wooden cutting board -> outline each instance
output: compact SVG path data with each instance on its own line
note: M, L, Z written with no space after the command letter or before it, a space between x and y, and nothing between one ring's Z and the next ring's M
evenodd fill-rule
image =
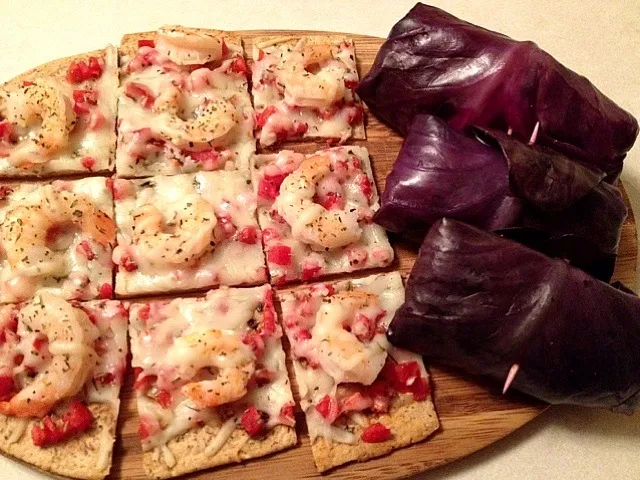
M441 422L441 429L426 441L394 452L387 456L338 468L321 477L333 479L394 479L407 477L461 458L502 438L533 419L545 409L546 405L516 394L501 395L497 387L447 370L430 367L436 408ZM283 480L319 478L314 465L302 412L298 408L296 415L299 443L293 449L238 465L228 466L189 475L190 479L214 478L221 480L242 478L242 480L279 478ZM109 479L146 479L142 467L142 453L137 435L137 416L130 372L123 390L121 412L112 471ZM367 147L370 152L378 191L382 191L388 174L401 146L402 139L390 129L382 124L365 109L367 141L353 142ZM625 193L629 215L623 227L619 255L614 278L632 286L636 280L637 242L635 221ZM355 41L360 77L368 72L384 39L358 35L350 35ZM406 280L415 258L415 251L401 245L394 244L397 259L391 269L401 271ZM251 55L253 37L266 35L310 34L302 31L256 31L237 31L243 37L247 56ZM318 143L299 143L285 147L309 153L327 145ZM324 35L330 32L310 32ZM298 392L293 381L294 395Z

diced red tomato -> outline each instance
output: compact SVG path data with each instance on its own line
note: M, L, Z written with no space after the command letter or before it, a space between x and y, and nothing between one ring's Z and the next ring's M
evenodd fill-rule
M302 135L307 132L308 128L308 124L306 123L296 123L293 130L293 134L296 135Z
M0 140L8 141L11 142L14 138L14 129L13 124L7 121L3 121L1 122L0 123Z
M342 106L340 103L335 103L330 106L326 108L317 110L317 115L324 120L328 120L334 117L340 110Z
M236 57L232 62L229 68L230 72L236 73L248 76L249 72L244 58L240 57Z
M345 204L344 201L344 196L336 194L336 192L329 192L321 198L314 198L315 202L323 206L326 210L339 209L343 209Z
M0 185L0 200L5 200L13 191L13 189L5 185Z
M341 411L344 412L355 411L357 412L365 410L373 406L373 400L371 397L364 395L360 392L354 392L343 400L341 406Z
M44 418L42 426L34 425L32 432L32 437L33 441L36 446L44 447L54 445L70 438L90 428L94 420L93 413L80 401L74 400L62 417L60 424L55 423L52 417L48 416Z
M160 426L158 422L154 417L146 415L142 415L139 420L138 433L139 439L143 440L155 434L160 430Z
M271 176L264 175L260 180L258 186L258 195L266 199L275 200L279 194L279 190L282 183L287 175L283 173Z
M266 414L258 411L254 405L246 410L243 414L241 418L241 423L243 427L250 437L254 438L260 436L265 432L265 428L266 424L265 419Z
M367 342L371 341L376 334L377 330L377 326L374 319L367 316L359 312L355 316L351 329L352 333L362 342Z
M155 48L155 41L152 39L140 39L142 40L138 40L138 48L145 47Z
M358 80L354 79L347 79L349 80L344 80L345 87L348 89L355 89L358 85Z
M391 430L382 424L380 423L373 423L365 428L362 432L361 437L362 440L367 443L378 443L386 441L391 437Z
M295 424L294 408L293 404L285 404L281 409L279 415L279 419L282 424L290 426L294 426Z
M369 178L366 174L362 173L356 177L355 182L362 192L366 199L370 202L373 196L372 184Z
M22 86L25 87L34 85L34 82L32 81L25 80L24 82L23 80Z
M87 240L82 240L76 247L76 252L84 256L89 260L93 260L95 258L95 254L92 249L91 246Z
M92 80L100 78L104 69L104 62L96 57L89 57L88 62L82 61L75 61L71 63L68 69L66 77L67 81L73 84L81 83L86 80Z
M72 92L73 99L77 103L86 103L92 105L96 105L98 101L98 92L91 90L81 89L77 89Z
M130 255L131 254L126 253L121 256L120 261L120 266L122 266L127 272L131 272L137 270L138 268L137 264Z
M86 156L81 159L81 163L83 167L89 170L90 170L94 167L96 162L94 158L89 156Z
M309 330L304 328L300 328L295 331L293 335L295 340L299 342L302 341L308 340L312 338L312 336Z
M268 262L278 265L283 266L290 266L292 259L292 252L291 247L283 245L276 245L271 247L267 251L267 258Z
M212 149L210 150L196 151L192 151L184 152L188 155L195 161L199 163L205 171L210 171L215 170L221 168L223 160L224 160L220 153Z
M272 105L266 108L261 112L256 115L256 128L258 129L262 128L266 124L269 117L277 112L277 108Z
M9 334L17 332L18 322L17 315L13 314L6 323L0 330L0 344L6 342L8 333Z
M172 405L172 397L171 393L166 390L159 390L157 394L155 396L155 400L165 409L169 409Z
M0 401L5 401L9 400L12 396L14 388L13 378L8 376L2 376L0 379Z
M112 298L113 292L113 286L108 283L104 283L100 286L99 291L99 297L103 299L108 299Z
M332 424L339 416L341 412L340 407L336 398L329 395L325 395L315 407L316 411L326 419L328 423Z
M319 276L322 270L322 265L317 265L310 264L308 265L303 265L301 275L302 280L305 281L310 280Z
M113 384L115 382L116 378L114 374L109 372L104 374L97 377L96 378L96 382L100 384L101 385L105 386Z
M157 378L155 375L149 375L143 376L143 370L139 367L134 367L134 379L135 377L134 387L138 392L144 393L148 391L152 387L155 382Z
M48 341L46 337L43 337L39 336L37 337L36 337L33 343L33 347L36 351L40 352L41 351L48 345Z
M138 316L142 321L146 323L146 322L150 317L150 304L146 304L140 308L137 312Z
M412 393L415 400L422 401L428 396L430 389L426 379L422 377L418 363L416 361L400 363L400 364L389 358L388 358L379 376L387 381L392 389L401 393Z
M350 125L353 125L361 122L363 118L363 110L362 106L358 105L351 107L348 114L347 120Z
M221 54L223 58L226 57L229 51L228 46L227 46L225 41L223 39L221 47Z
M264 341L261 335L257 332L248 332L242 335L241 341L252 349L257 357L260 358L264 351L265 346Z
M260 61L263 60L263 59L265 55L264 51L261 49L259 49L258 54L258 59L256 60Z
M153 104L155 100L155 96L153 94L145 85L135 82L131 82L127 84L125 91L125 95L130 98L139 103L145 108L150 108Z
M256 226L244 226L238 233L237 239L241 242L247 244L252 245L256 243L258 238L258 232Z

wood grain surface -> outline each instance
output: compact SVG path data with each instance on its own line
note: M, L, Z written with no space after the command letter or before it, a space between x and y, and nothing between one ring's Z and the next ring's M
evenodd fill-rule
M243 479L276 479L288 480L313 478L348 479L395 479L407 477L461 458L502 438L531 420L545 409L546 405L517 394L501 395L498 388L449 370L431 367L430 370L436 408L441 422L441 429L426 441L394 452L387 456L361 463L356 463L341 467L321 476L315 470L303 415L297 407L296 416L299 441L295 448L265 458L196 473L185 477L192 479L216 478L220 480ZM130 480L146 478L142 469L142 454L137 433L137 416L130 370L122 394L122 405L112 471L109 478ZM403 140L366 111L367 141L352 142L367 147L371 155L376 182L379 192L384 188L385 180ZM629 215L623 227L619 255L614 278L634 286L636 278L637 242L635 222L630 209ZM349 35L355 40L359 71L361 76L369 70L383 39L357 35ZM397 258L390 270L399 270L406 277L415 259L415 251L392 239ZM258 36L280 34L310 34L302 31L256 31L238 31L243 38L247 55L251 55L252 39ZM280 147L311 153L327 144L306 142ZM311 32L323 34L328 32Z

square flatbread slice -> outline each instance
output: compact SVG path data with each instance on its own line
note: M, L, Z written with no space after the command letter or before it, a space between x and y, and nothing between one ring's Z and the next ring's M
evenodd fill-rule
M276 319L271 287L265 285L250 289L224 288L208 292L204 298L186 298L132 304L130 311L130 333L141 436L145 473L156 478L167 478L194 471L258 457L296 445L293 411L293 400L281 342L282 330Z
M0 248L5 254L0 257L0 303L19 302L30 298L37 292L50 292L68 299L86 300L96 298L109 298L112 294L112 248L115 243L115 224L113 216L112 180L101 177L95 177L76 180L58 180L48 183L14 183L0 184Z
M254 118L253 109L248 91L248 70L240 37L232 33L215 30L195 29L176 26L165 26L154 32L125 35L120 46L121 81L118 111L119 121L116 169L120 177L138 177L162 174L167 175L224 169L248 169L249 158L255 151L255 140L253 134Z
M343 142L350 138L366 139L362 105L354 90L359 81L353 40L341 35L296 37L284 36L258 37L253 40L252 92L254 104L257 114L257 126L261 146L269 146L278 141L306 138L319 138L336 139Z
M35 68L11 80L0 87L0 177L52 176L64 174L112 171L116 144L115 126L116 116L116 99L118 84L118 61L116 47L110 46L104 49L53 61Z
M220 285L253 285L264 283L267 278L259 232L255 215L256 203L247 172L235 171L216 171L172 176L160 176L136 180L115 179L114 187L118 245L114 251L113 259L119 266L116 276L116 294L132 295L190 290Z
M393 272L362 278L309 286L279 293L284 328L291 345L296 380L299 388L301 409L305 412L315 463L320 472L353 461L361 461L383 455L393 450L425 439L440 426L430 395L429 377L420 356L394 347L386 340L385 332L396 310L404 302L404 290L400 273Z
M392 262L394 254L383 228L372 222L373 213L380 207L367 150L362 147L343 146L323 150L307 156L290 151L255 156L252 165L253 184L258 200L258 212L270 275L273 283L280 284L300 280L306 281L328 275L386 266Z
M92 347L98 356L97 361L88 375L89 379L74 398L87 406L93 417L93 422L88 429L66 440L46 446L39 446L34 443L33 430L42 427L42 421L32 418L21 418L0 414L0 452L52 474L84 479L103 479L110 471L119 405L119 393L126 366L127 344L127 312L121 302L112 300L73 303L73 311L88 316L97 329L90 334L96 337ZM0 307L0 329L7 340L0 349L3 358L11 357L15 354L36 348L33 338L42 338L26 329L21 313L29 311L29 304L24 305L6 305ZM9 372L3 367L3 375L15 375L15 382L24 377L24 368L28 366L39 372L49 367L42 363L35 354L25 353L21 365L16 366ZM68 400L65 400L50 413L50 417L59 427L63 422L61 418L69 408ZM49 343L39 342L38 350L47 349L56 342L52 337L47 337ZM52 306L58 301L45 294L40 300Z

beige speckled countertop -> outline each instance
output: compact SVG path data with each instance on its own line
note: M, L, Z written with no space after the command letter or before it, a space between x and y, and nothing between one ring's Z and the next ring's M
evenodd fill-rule
M313 29L349 32L385 37L392 25L416 3L412 0L217 1L193 0L188 2L115 0L96 2L75 0L39 2L32 1L0 0L0 83L35 65L57 58L103 47L107 43L117 44L125 32L152 30L165 23L225 29ZM567 66L587 76L603 91L636 116L640 118L640 0L443 0L429 2L463 18L520 39L531 39L553 54ZM491 447L456 463L423 475L424 480L535 480L539 479L622 480L640 480L640 414L630 417L570 407L554 407L527 426ZM636 146L627 159L623 178L637 216L640 211L640 147ZM29 469L0 457L0 480L45 478Z

